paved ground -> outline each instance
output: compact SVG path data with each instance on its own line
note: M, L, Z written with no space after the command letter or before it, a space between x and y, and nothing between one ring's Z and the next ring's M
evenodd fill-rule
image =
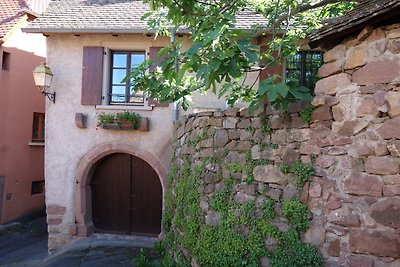
M146 256L157 265L158 261L155 253L153 247L156 240L152 238L122 236L102 234L95 234L88 238L83 238L72 243L55 252L52 256L47 254L47 226L44 218L40 218L32 221L15 223L5 226L0 224L0 267L26 267L67 267L108 266L135 266L134 260L140 252L141 248L144 249Z

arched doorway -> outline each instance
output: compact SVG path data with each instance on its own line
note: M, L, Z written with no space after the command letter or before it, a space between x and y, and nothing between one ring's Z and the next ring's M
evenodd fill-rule
M75 223L71 230L72 235L80 236L83 237L91 235L94 231L94 227L92 217L92 196L91 183L94 171L100 161L110 155L120 153L132 155L144 160L147 163L155 170L159 178L162 188L165 187L167 176L167 168L160 160L160 159L150 152L133 145L120 143L107 142L99 145L90 150L81 160L78 165L75 183L76 183L75 200ZM163 229L162 228L159 237L162 236Z
M141 235L158 236L161 231L162 201L162 187L158 176L156 172L147 162L140 158L130 154L120 153L115 153L106 156L97 163L93 173L90 185L92 193L92 219L94 226L95 232L111 233L131 235Z

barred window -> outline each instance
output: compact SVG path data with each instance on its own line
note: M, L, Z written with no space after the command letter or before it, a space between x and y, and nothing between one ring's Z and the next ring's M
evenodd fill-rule
M287 59L286 64L286 79L294 78L299 80L299 85L304 86L308 88L312 91L314 91L315 85L318 79L318 69L322 66L323 62L323 53L319 51L300 51L292 57Z

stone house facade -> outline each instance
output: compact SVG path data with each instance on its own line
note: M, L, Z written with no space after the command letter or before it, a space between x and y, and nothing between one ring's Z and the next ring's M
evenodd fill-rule
M171 153L174 114L173 105L160 104L145 97L141 98L142 103L112 103L116 98L109 93L111 83L116 87L121 86L120 81L124 76L113 78L121 67L117 61L123 57L132 61L154 56L156 51L170 44L169 38L156 38L147 32L147 24L140 19L149 8L140 1L89 1L72 0L51 2L47 11L28 27L23 30L30 33L41 33L47 37L47 63L54 75L50 90L56 92L56 103L46 102L46 137L45 160L46 186L46 203L49 238L48 246L50 250L60 247L72 240L92 234L95 230L123 234L142 234L156 237L160 234L162 199ZM134 111L147 119L148 124L145 131L116 130L97 127L98 115L104 113L116 113L122 111ZM179 110L179 116L199 110L218 109L226 109L226 102L213 95L193 95L194 102L188 111ZM104 184L104 180L113 181L125 175L128 183ZM138 194L145 204L141 207L134 206L132 198ZM121 212L113 206L121 194L127 194L122 197ZM184 33L175 36L188 44L187 37ZM140 226L141 222L154 225L152 229ZM138 185L141 177L150 182ZM250 84L257 78L247 78ZM107 172L109 179L102 177ZM134 186L141 189L136 193ZM114 221L107 218L121 218ZM106 209L109 213L101 213ZM141 214L135 214L132 209ZM146 212L153 209L151 213Z

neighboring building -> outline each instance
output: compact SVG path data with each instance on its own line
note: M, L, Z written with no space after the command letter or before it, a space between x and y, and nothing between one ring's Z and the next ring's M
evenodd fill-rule
M95 231L100 232L157 236L161 233L161 224L163 188L165 187L173 137L173 105L158 104L139 92L130 92L129 83L121 83L128 70L145 59L154 57L159 49L170 44L170 39L161 37L146 36L147 24L140 19L149 8L140 1L111 0L102 1L66 0L51 2L47 11L24 31L32 33L40 33L47 36L47 62L54 75L51 88L57 95L55 104L48 102L46 108L46 149L45 154L46 196L49 236L49 249L57 248L76 238L89 235ZM149 131L108 130L97 127L97 116L102 113L115 113L124 110L133 110L149 120ZM179 116L199 110L226 109L225 99L219 99L214 95L195 95L193 104L186 113L181 110ZM251 14L242 13L237 28L249 29L248 21L255 22L262 19ZM268 73L277 73L283 76L282 66L277 66ZM250 84L257 78L257 74L248 78ZM183 35L184 42L188 46L187 36ZM269 74L265 72L261 75L265 78Z
M0 136L0 223L4 223L33 213L44 209L44 98L39 93L33 82L32 72L36 65L45 60L45 38L42 36L24 33L20 30L35 18L35 13L30 10L28 5L25 1L17 0L0 1L0 60L1 64L0 75L0 123L1 127Z

